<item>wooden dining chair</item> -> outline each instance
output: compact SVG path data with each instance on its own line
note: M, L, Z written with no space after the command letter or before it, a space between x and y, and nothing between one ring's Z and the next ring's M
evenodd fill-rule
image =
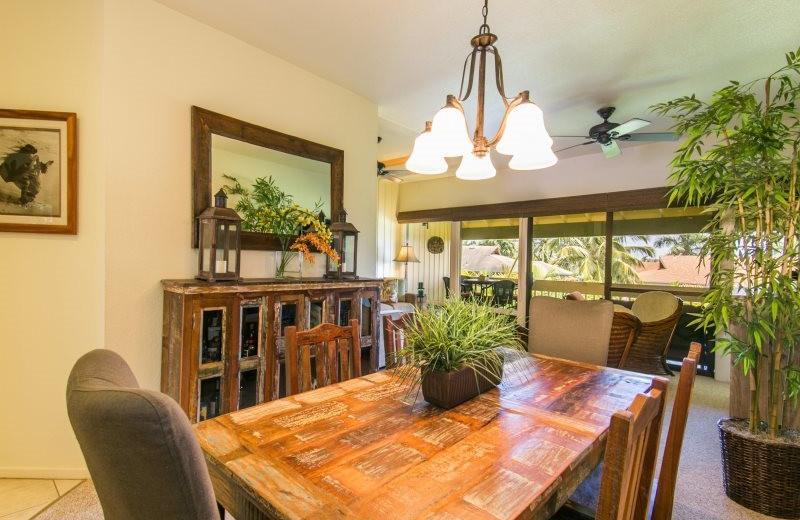
M352 319L349 326L337 326L326 322L306 331L297 331L295 326L285 327L285 342L287 382L287 395L291 395L361 376L360 327L357 319ZM312 375L311 363L312 353L315 361L315 374Z
M646 520L657 455L668 382L665 378L655 377L648 394L638 394L629 408L615 413L611 418L598 489L595 497L597 501L594 512L587 504L569 502L552 518L560 520L582 520L586 519L609 520Z
M638 394L628 410L617 412L612 416L603 464L603 474L600 486L596 516L597 520L642 520L646 518L657 455L667 387L667 380L660 378L655 378L649 394Z
M383 333L384 343L385 365L388 369L403 363L399 360L397 354L405 345L405 331L408 320L412 319L408 314L404 314L395 319L390 315L383 316Z
M663 457L657 484L651 519L656 520L669 520L672 516L674 497L678 470L682 446L688 418L689 407L702 345L694 341L690 346L689 355L683 359L680 376L670 419Z

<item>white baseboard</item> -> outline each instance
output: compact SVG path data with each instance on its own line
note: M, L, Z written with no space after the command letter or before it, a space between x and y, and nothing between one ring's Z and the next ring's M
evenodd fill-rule
M83 467L71 468L24 467L0 467L0 478L18 478L41 479L86 479L90 477L87 468Z

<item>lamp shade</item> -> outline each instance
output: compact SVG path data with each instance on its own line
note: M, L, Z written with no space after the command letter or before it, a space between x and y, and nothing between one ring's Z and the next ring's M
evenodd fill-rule
M488 153L482 156L478 156L473 151L463 156L461 163L456 172L456 177L467 180L480 180L490 178L496 176L496 170L492 163Z
M439 110L433 119L431 134L435 143L436 151L441 155L445 157L453 157L465 155L473 150L473 144L467 130L466 120L463 111L456 107L448 105Z
M503 134L495 149L500 153L507 155L513 155L530 147L536 147L551 146L553 142L544 125L543 114L540 108L532 102L523 102L512 109L507 118Z
M445 172L448 167L443 155L437 151L428 123L425 130L416 138L412 152L406 163L406 169L415 173L422 174L439 174Z
M409 263L407 262L415 263L419 263L420 261L416 256L412 246L407 244L401 247L394 261L398 262Z
M515 153L509 163L509 168L516 170L530 170L546 168L555 165L558 160L556 156L553 152L550 146L541 146L539 147L532 147Z

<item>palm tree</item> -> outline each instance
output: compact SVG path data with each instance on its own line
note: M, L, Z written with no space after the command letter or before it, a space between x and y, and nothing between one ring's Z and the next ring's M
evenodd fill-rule
M669 255L699 255L705 239L704 234L694 233L689 234L667 235L661 236L654 242L654 246L658 248L669 248Z
M543 239L534 239L533 244L533 255L535 259L550 263L571 271L584 281L602 282L604 278L605 252L605 238L600 236L589 237L570 237ZM654 252L653 248L647 245L626 245L627 237L615 237L612 242L612 279L618 283L635 283L640 280L635 268L642 266L641 257L653 257ZM639 235L636 240L647 244L647 238Z

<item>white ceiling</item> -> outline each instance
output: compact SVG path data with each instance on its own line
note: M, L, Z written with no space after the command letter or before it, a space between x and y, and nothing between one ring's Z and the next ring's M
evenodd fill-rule
M769 72L783 63L783 53L800 45L800 0L680 0L658 1L635 0L550 2L539 0L492 0L487 21L498 36L508 95L527 89L544 111L548 130L555 136L582 135L599 120L594 111L601 106L615 105L618 109L611 121L622 122L634 116L654 121L645 131L664 131L670 124L647 112L651 104L693 92L703 97L730 79L749 80ZM415 135L442 104L447 93L457 94L463 61L470 49L469 42L481 23L479 0L406 0L399 2L368 0L295 0L288 2L252 0L158 0L164 4L373 100L379 107L382 142L378 147L380 160L408 154ZM490 90L487 96L487 131L495 131L501 114L498 97ZM556 139L556 149L575 142ZM469 121L475 120L468 103Z

